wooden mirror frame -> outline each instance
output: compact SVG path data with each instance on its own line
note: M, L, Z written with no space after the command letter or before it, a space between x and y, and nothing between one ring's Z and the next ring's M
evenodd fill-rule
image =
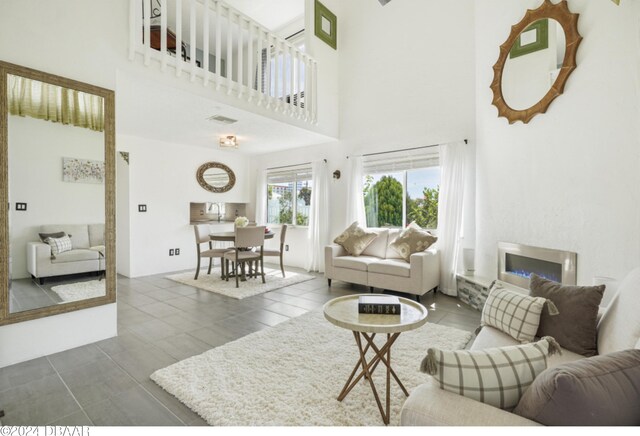
M559 4L554 4L549 0L544 0L543 4L537 9L527 10L523 19L512 27L510 36L500 47L500 56L493 67L494 73L494 78L490 87L493 91L493 99L492 104L498 108L498 116L507 118L510 124L520 121L526 124L537 114L545 113L553 100L563 93L567 79L576 67L576 54L582 38L579 33L577 26L579 15L570 11L566 0L562 0ZM548 92L534 105L527 109L521 110L516 110L512 108L505 102L502 91L502 80L505 63L512 47L521 33L532 24L544 18L556 20L563 28L566 39L566 51L560 73Z
M236 178L234 173L232 169L224 164L217 162L207 162L199 167L197 171L196 177L198 182L202 188L211 192L216 193L222 193L227 192L233 188L236 182ZM216 168L221 169L227 173L229 177L229 182L225 186L218 188L210 185L206 182L204 178L204 174L207 170L212 168Z
M10 314L8 285L10 276L9 263L9 208L0 207L0 325L16 323L117 302L116 301L115 201L115 96L113 91L63 77L0 61L0 204L9 204L8 179L8 127L7 74L15 75L99 96L104 99L104 148L105 170L105 280L105 296L98 297L18 312Z

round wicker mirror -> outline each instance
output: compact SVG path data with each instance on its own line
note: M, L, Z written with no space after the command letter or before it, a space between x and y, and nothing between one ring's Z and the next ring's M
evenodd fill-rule
M232 189L236 181L235 173L226 165L218 162L207 162L199 167L196 176L201 187L211 192L218 193L223 193Z
M500 55L494 66L494 78L491 86L494 96L492 104L497 107L499 116L507 118L510 124L519 121L527 123L537 114L546 112L551 102L563 92L568 77L576 67L576 53L582 39L577 28L579 14L570 13L566 0L554 5L550 0L544 0L543 4L535 10L528 10L522 20L513 26L509 38L500 47Z

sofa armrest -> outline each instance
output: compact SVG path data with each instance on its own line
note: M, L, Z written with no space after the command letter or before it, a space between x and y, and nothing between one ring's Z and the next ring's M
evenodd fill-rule
M435 247L422 252L415 253L410 256L410 275L412 279L416 280L416 286L425 293L439 285L440 275L440 253Z
M340 256L343 256L348 254L345 249L341 246L336 244L333 244L325 246L325 272L330 273L333 267L333 258Z
M406 426L533 426L541 425L535 422L509 412L451 392L440 389L432 379L412 390L410 395L404 404L401 413L401 425Z
M50 262L51 256L51 249L50 245L40 242L27 242L27 269L29 273L36 277L39 277L38 272L38 264L45 262Z

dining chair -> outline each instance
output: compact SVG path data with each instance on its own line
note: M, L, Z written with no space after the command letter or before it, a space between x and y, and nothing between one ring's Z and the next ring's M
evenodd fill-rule
M280 241L280 250L264 250L264 256L279 256L280 262L280 266L283 278L285 276L285 272L283 264L283 257L285 241L287 226L285 223L281 228Z
M197 251L197 265L194 280L197 280L199 275L201 262L201 258L209 258L209 265L207 274L211 273L212 264L213 258L221 258L221 270L222 278L225 278L225 266L223 260L224 255L230 248L213 248L211 239L209 235L210 231L208 224L198 224L194 226ZM203 250L201 248L201 244L208 242L209 249Z
M265 283L264 266L263 260L264 242L265 226L258 227L237 227L235 230L235 246L224 254L224 256L227 272L229 269L229 262L235 262L236 274L235 272L236 287L239 287L239 280L240 270L244 276L244 264L259 260L262 279L262 283ZM259 251L254 251L249 248L259 248ZM228 273L225 278L228 282L229 275Z

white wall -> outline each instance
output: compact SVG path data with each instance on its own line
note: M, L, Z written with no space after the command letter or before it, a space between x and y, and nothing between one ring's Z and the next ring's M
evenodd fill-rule
M127 62L126 55L128 28L128 1L109 2L108 8L99 0L67 0L63 2L44 2L33 0L6 0L2 2L0 17L0 60L29 67L111 89L115 87L116 67ZM1 366L56 352L114 336L117 332L116 304L94 308L7 326L0 327ZM82 328L88 325L93 328Z
M105 222L105 195L104 184L72 183L62 181L62 161L65 157L104 161L104 134L83 128L26 117L10 116L8 125L9 135L9 190L11 206L10 217L10 228L12 267L12 278L29 278L26 265L27 261L26 246L28 242L39 241L38 233L40 225L53 224L89 224ZM27 211L15 211L15 202L27 202Z
M343 176L340 180L332 179L330 190L330 236L335 237L346 225L347 155L387 151L459 140L474 137L474 2L470 0L447 2L432 0L408 0L392 2L383 7L374 0L351 0L347 2L324 2L338 17L339 80L336 89L340 98L339 113L340 137L338 142L258 156L251 164L253 178L258 169L327 159L330 173L339 168ZM471 140L469 151L465 229L465 241L472 245L475 238L474 227L474 148ZM287 231L291 251L285 255L285 264L293 266L305 266L308 253L305 228L294 228ZM333 50L313 35L313 26L308 36L319 51ZM255 204L255 193L252 189L252 204Z
M526 8L538 7L539 1L486 0L476 3L477 171L477 274L496 277L498 241L507 241L578 252L578 283L589 284L596 275L620 278L640 263L640 185L639 97L640 47L639 41L640 5L636 2L624 2L618 7L608 1L569 1L570 10L580 13L579 30L584 38L578 51L577 68L569 79L564 94L554 101L546 114L537 115L527 126L520 123L511 126L504 118L498 119L489 87L493 77L492 67L498 57L499 47L509 35L511 26L522 18Z
M131 275L131 263L130 250L131 238L130 231L131 225L130 221L131 217L130 186L130 177L129 164L122 155L119 150L116 156L116 269L118 273L128 277Z
M0 327L0 368L17 363L81 346L90 343L96 342L117 335L117 329L115 321L117 314L116 304L110 304L96 307L4 326Z
M210 150L200 147L169 143L123 135L117 135L118 149L129 152L130 160L129 189L131 215L130 222L130 255L131 263L130 276L135 277L194 268L196 264L196 253L193 227L189 223L189 202L212 202L245 203L249 202L249 171L246 157L238 153L223 151L213 146ZM233 189L225 193L217 194L204 190L196 181L196 172L200 165L211 161L216 161L228 165L236 174L236 184ZM169 257L170 248L180 248L181 255ZM138 204L147 204L147 213L138 212Z

